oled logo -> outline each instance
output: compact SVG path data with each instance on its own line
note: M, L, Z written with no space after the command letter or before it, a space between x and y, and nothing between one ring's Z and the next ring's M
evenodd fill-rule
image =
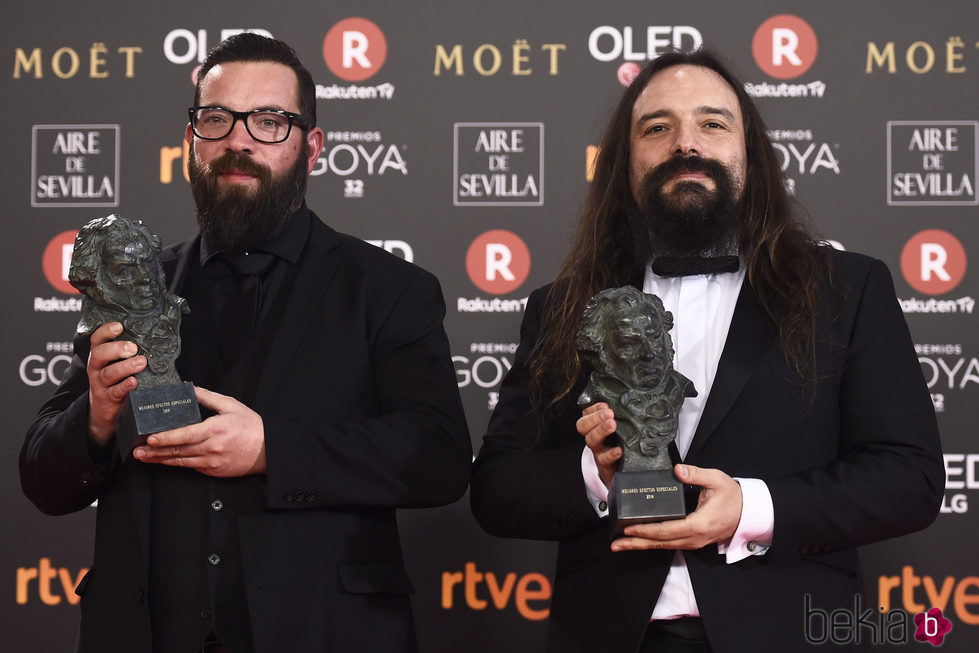
M368 239L366 242L383 249L408 262L414 262L414 254L413 249L410 244L402 240L384 240Z
M531 262L530 252L523 240L514 233L504 230L491 230L477 237L469 247L466 256L466 266L470 279L480 290L496 295L507 294L519 288L525 281L529 273Z
M234 35L241 33L253 33L272 38L273 34L267 30L259 28L229 28L221 29L218 34L210 33L205 29L197 29L196 32L185 28L179 28L170 31L166 34L163 44L163 52L166 59L171 63L181 65L193 62L202 62L210 49L218 43ZM196 71L199 67L195 66L192 81L196 84Z
M901 270L906 280L915 290L931 295L939 295L951 291L961 282L965 274L967 263L966 253L960 241L954 235L942 230L930 229L918 233L908 241L901 253Z
M384 64L387 53L387 44L384 34L376 24L364 18L354 17L342 20L336 24L327 32L323 44L323 55L325 63L334 75L346 81L355 82L362 81L375 75Z
M950 621L942 616L942 612L939 608L935 607L925 612L914 615L914 622L916 625L916 630L914 636L917 641L922 642L926 641L937 647L942 645L946 634L951 631L952 625Z
M777 79L794 79L808 71L815 61L818 50L818 42L815 32L805 20L791 14L781 14L772 17L763 22L755 32L752 43L752 50L756 63L766 74Z
M681 50L695 50L701 47L704 39L699 29L689 25L670 25L650 26L635 29L631 26L617 27L609 25L603 25L593 29L588 38L588 49L591 56L597 61L608 62L621 58L627 61L641 61L654 59L671 48Z

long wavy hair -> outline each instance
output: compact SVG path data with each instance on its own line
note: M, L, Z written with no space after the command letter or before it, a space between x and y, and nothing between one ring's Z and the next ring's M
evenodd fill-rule
M531 395L539 406L547 387L548 406L554 406L574 389L583 365L574 345L582 311L589 299L599 291L636 282L644 276L648 253L639 234L647 233L645 225L636 224L639 215L630 185L630 139L633 107L640 93L656 73L681 64L705 67L720 75L737 96L745 131L747 162L742 204L745 213L739 239L739 254L746 260L747 280L775 333L783 355L795 372L808 381L815 378L815 324L817 288L829 273L826 254L796 216L781 173L781 167L759 112L742 86L716 55L703 49L691 52L669 51L650 62L626 89L605 131L594 166L593 178L574 237L574 245L560 267L544 314L531 368Z

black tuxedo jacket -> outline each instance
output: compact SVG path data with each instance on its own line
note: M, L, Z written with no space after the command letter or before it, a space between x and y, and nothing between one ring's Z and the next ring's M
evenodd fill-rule
M760 478L768 484L774 505L774 537L769 552L728 565L713 545L684 553L699 607L714 652L781 652L805 649L806 610L852 609L863 588L856 547L926 527L937 514L945 481L935 414L886 265L863 256L833 252L834 286L823 288L818 319L818 381L814 392L798 379L776 348L774 337L747 281L742 288L711 391L685 462L740 477ZM528 366L549 287L531 294L521 331L521 343L474 466L471 493L472 510L486 531L500 536L559 540L547 651L636 652L669 568L673 551L611 553L609 519L599 519L586 497L580 462L584 441L575 428L577 391L553 414L542 417L530 407ZM826 625L815 616L812 627Z
M199 313L207 315L199 262L199 238L167 249L161 258L173 293L188 296L192 313L182 322L183 350L178 366L184 379L242 400L263 417L267 448L266 510L240 517L238 528L247 601L256 653L291 651L407 651L416 649L408 596L412 588L404 570L394 510L439 505L457 500L466 489L471 463L471 445L442 321L445 309L440 287L433 275L356 238L336 233L313 216L312 230L293 281L277 292L275 319L263 322L263 330L234 370L220 374L215 342ZM80 586L82 616L78 651L149 653L151 637L147 606L151 486L147 465L94 449L87 435L87 339L76 339L74 361L60 386L29 431L21 456L21 479L25 493L44 513L61 514L79 510L98 500L94 564Z

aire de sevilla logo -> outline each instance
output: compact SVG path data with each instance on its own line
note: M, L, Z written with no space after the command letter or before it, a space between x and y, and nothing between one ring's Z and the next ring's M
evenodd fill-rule
M765 20L754 33L752 48L755 61L761 70L771 77L778 79L792 79L803 75L815 62L818 51L818 40L812 27L803 19L790 14L780 14Z
M920 292L931 295L941 295L954 289L964 278L967 266L967 258L965 250L961 242L949 232L937 229L930 229L919 232L910 239L902 250L900 262L903 275L910 286Z
M339 78L351 82L359 82L374 76L384 64L387 53L387 43L384 34L376 24L366 18L352 17L337 22L327 33L323 42L323 58L330 71Z
M57 234L46 246L42 256L42 266L45 277L52 287L59 292L67 294L81 294L68 281L68 276L74 244L78 231L74 229Z
M468 249L466 256L466 269L471 280L481 291L497 295L507 294L519 288L525 281L529 275L531 260L529 249L521 238L510 231L497 229L483 233L474 240Z

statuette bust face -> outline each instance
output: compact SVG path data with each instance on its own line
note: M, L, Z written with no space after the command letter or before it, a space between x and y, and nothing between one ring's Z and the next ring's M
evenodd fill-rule
M136 376L141 388L180 383L174 364L180 351L179 329L181 314L189 311L183 298L167 292L164 273L159 260L161 241L140 221L111 215L92 220L83 227L76 238L69 275L69 282L85 295L77 332L88 335L106 322L120 321L125 329L118 339L132 341L138 345L140 354L147 357L148 367Z
M587 385L578 402L582 407L600 401L607 402L617 418L617 434L624 448L623 472L644 469L668 469L671 465L668 448L676 436L680 406L686 396L697 396L692 383L672 367L674 352L669 332L673 325L673 315L666 311L659 297L643 293L632 286L601 291L587 303L575 344L582 356L593 368Z

